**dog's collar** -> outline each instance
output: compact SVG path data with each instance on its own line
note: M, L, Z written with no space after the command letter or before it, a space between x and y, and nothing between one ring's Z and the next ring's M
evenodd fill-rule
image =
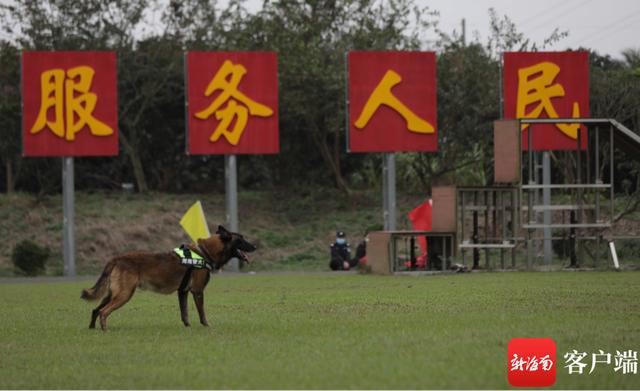
M216 272L220 270L220 265L219 267L216 261L214 260L206 249L198 244L197 243L198 250L201 252L210 271Z

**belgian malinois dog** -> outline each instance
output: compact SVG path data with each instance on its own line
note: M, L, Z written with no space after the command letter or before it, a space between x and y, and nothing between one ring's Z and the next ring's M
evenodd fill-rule
M106 330L108 315L128 302L138 287L165 294L169 294L177 291L182 322L186 327L190 326L187 310L188 291L192 293L202 325L208 326L203 305L203 292L210 278L210 269L218 270L232 258L237 258L243 262L249 262L246 252L254 252L256 247L239 234L228 231L220 225L216 233L207 239L200 239L194 244L187 246L189 250L204 258L208 268L195 269L181 263L180 258L175 252L154 253L148 252L134 252L116 256L107 263L101 275L93 287L83 290L81 298L91 301L101 299L101 303L91 313L90 328L95 328L96 321L99 316L102 330Z

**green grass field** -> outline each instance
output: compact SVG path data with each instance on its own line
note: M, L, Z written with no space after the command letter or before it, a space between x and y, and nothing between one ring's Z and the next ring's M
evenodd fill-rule
M388 277L350 274L215 275L205 294L205 305L212 328L199 326L196 311L190 298L191 329L181 325L176 297L138 291L129 304L111 315L108 332L87 329L92 306L79 299L80 289L94 282L6 283L0 285L0 389L29 388L132 388L137 389L160 388L176 389L207 388L380 388L509 388L506 373L506 348L511 337L550 337L556 340L558 352L558 376L555 388L640 388L640 375L622 375L611 367L598 367L592 375L568 375L562 354L573 349L584 351L640 350L640 273L569 272L565 273L477 273L453 275Z

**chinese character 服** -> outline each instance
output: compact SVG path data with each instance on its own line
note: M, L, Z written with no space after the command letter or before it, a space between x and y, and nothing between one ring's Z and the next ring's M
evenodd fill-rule
M41 73L41 104L38 116L30 131L34 134L39 132L46 127L50 129L53 134L68 141L73 141L76 135L86 124L93 136L108 136L113 134L113 129L93 116L93 112L97 103L97 95L90 91L95 72L91 67L85 66L70 68L66 73L61 69L52 69ZM54 115L54 120L48 120L48 112L52 108Z
M243 77L247 72L246 68L240 64L234 64L227 59L214 76L208 85L205 92L205 96L210 97L214 92L219 91L220 93L207 108L195 114L195 118L206 119L215 114L215 118L220 122L210 137L210 142L215 142L223 135L231 145L237 145L243 133L247 123L249 114L253 116L266 117L270 116L274 113L272 109L251 99L243 93L239 91L238 87ZM235 121L233 129L228 129L235 117ZM222 106L228 101L227 105L223 109Z
M582 375L584 368L588 365L581 361L587 356L587 352L579 352L574 349L573 352L569 352L564 355L566 366L565 364L565 368L568 368L569 374L577 373Z
M388 70L367 101L360 115L354 124L356 128L361 129L365 127L371 118L381 105L386 105L390 107L400 114L405 119L408 130L417 133L435 133L434 127L428 122L419 117L397 98L392 94L391 89L402 81L401 76L392 70Z
M614 357L615 364L614 371L618 371L622 368L622 374L631 374L629 373L637 374L637 361L638 363L637 355L637 351L630 350L621 352L616 350L616 353Z
M560 67L554 63L548 62L543 62L532 66L520 69L518 72L518 85L516 115L517 118L538 118L542 112L545 112L549 118L560 118L552 102L552 98L563 97L565 93L563 86L558 83L553 84L556 77L560 71ZM580 124L556 124L556 126L566 135L573 139L577 139L577 134ZM572 117L577 119L580 115L580 110L577 102L574 102L572 108ZM536 104L534 108L526 113L527 106ZM530 125L526 124L521 128L525 129Z

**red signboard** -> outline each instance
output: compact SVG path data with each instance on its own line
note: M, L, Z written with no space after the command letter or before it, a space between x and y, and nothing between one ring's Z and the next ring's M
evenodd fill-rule
M588 52L506 52L504 56L504 118L510 119L519 118L589 118L589 87ZM528 149L528 129L533 126L533 143L536 150L563 150L576 149L578 141L578 128L582 129L581 133L582 149L586 148L587 138L586 128L577 124L536 124L534 125L523 125L523 149Z
M118 154L118 122L116 60L116 52L22 52L23 143L23 156L105 156Z
M348 56L348 120L348 151L353 152L391 152L414 151L437 151L436 89L436 67L435 52L350 52Z
M187 150L189 154L270 154L279 152L277 54L274 52L188 52L185 58L188 107L187 108Z

